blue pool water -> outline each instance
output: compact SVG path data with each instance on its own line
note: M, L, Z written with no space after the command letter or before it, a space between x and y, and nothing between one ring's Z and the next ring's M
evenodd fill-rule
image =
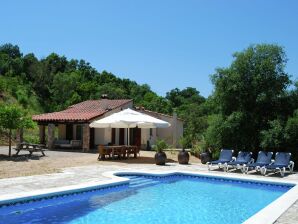
M139 176L126 176L131 179L130 185L124 185L107 189L98 190L36 201L26 203L0 207L0 223L11 224L37 223L48 224L46 223L57 224L63 223L72 224L92 224L96 223L105 224L129 224L136 223L141 224L160 223L164 224L187 223L197 224L202 223L223 223L236 224L241 223L269 204L291 188L290 186L280 185L267 185L258 183L234 181L228 180L186 176L174 176L162 178Z

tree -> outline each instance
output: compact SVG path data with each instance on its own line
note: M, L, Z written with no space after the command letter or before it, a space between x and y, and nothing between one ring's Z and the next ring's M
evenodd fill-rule
M279 149L283 146L285 145L285 132L283 122L277 119L276 120L270 121L269 122L269 126L270 126L268 130L264 130L260 132L261 138L261 142L260 144L262 148L272 150L272 149L275 150Z
M201 96L199 91L195 88L191 87L186 88L181 90L177 88L173 89L166 94L166 98L169 102L170 106L168 110L177 112L178 117L182 118L184 121L184 134L186 138L193 140L200 140L202 136L202 133L206 130L207 126L207 114L205 110L204 111L206 99L202 96Z
M1 106L0 104L0 124L1 128L6 129L8 130L9 134L9 158L11 155L11 148L12 130L23 128L32 128L34 125L33 120L32 122L31 118L26 117L26 113L20 108L15 105L6 105L2 104Z
M243 51L234 54L234 60L228 68L223 68L217 69L216 73L212 76L212 81L215 86L214 96L224 121L226 131L221 134L231 133L224 138L226 144L230 147L236 148L240 146L246 149L257 150L260 145L261 138L260 132L270 128L270 121L278 119L282 112L281 106L284 102L284 98L287 94L287 88L291 82L289 76L284 70L287 60L284 50L280 46L265 44L251 46Z
M287 121L285 128L285 136L288 146L293 149L296 149L297 152L298 144L298 108L294 113L293 117L289 117L289 118Z
M51 97L54 102L52 105L54 111L60 110L64 109L69 106L76 103L79 103L81 100L77 92L78 83L80 83L81 77L79 72L63 73L58 72L55 76L51 88Z
M172 90L166 94L166 98L170 101L173 107L176 108L184 104L193 103L200 104L204 102L205 101L204 97L201 96L199 91L196 88L188 87L182 90L176 88Z
M8 44L1 45L0 48L0 54L3 53L8 55L9 57L14 59L17 58L21 57L22 55L20 51L18 46L17 45L13 45L8 43Z

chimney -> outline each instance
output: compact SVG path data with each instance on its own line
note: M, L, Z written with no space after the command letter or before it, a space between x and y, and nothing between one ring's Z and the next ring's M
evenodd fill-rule
M106 94L102 94L101 96L100 105L101 103L101 108L105 110L109 110L108 97L108 95Z
M101 97L101 99L108 99L108 94L102 94Z

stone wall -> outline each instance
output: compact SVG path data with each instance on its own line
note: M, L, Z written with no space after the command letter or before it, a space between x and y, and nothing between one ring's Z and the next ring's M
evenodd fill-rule
M48 149L54 149L55 132L55 125L53 124L48 124L48 143L47 147L48 145Z
M83 145L82 143L83 150L84 152L89 151L90 147L90 128L88 123L86 124L84 124L83 127Z

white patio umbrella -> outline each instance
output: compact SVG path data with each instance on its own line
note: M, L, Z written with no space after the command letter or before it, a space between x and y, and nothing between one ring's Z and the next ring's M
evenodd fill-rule
M170 123L167 122L145 114L135 111L131 109L125 109L125 110L118 112L99 120L95 121L90 124L90 127L95 128L136 128L134 127L143 128L165 128L170 127ZM128 146L129 144L129 132L128 130Z

